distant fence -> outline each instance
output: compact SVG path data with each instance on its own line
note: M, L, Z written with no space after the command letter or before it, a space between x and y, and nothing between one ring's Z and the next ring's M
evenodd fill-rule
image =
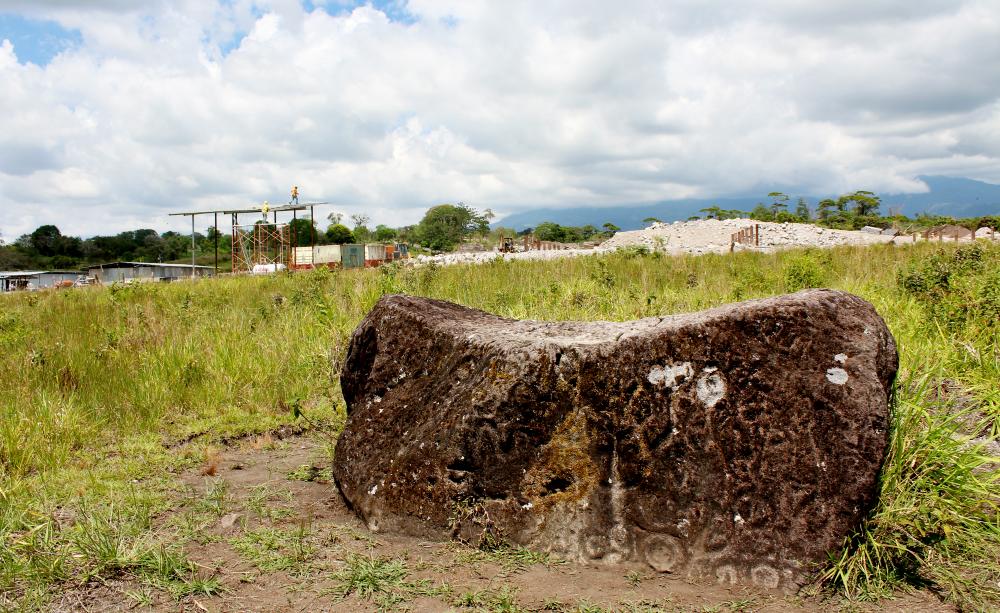
M743 229L731 235L730 251L734 250L736 244L739 244L748 246L759 247L759 224L753 224L755 225Z
M524 251L539 250L545 251L550 250L563 250L572 248L572 245L553 241L542 241L526 235L523 240L523 247Z

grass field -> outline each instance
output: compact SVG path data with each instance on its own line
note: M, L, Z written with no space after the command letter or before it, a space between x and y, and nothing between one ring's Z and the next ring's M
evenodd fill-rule
M889 458L884 469L880 504L863 528L816 577L826 588L858 600L877 598L908 586L933 588L943 597L970 609L996 607L1000 596L1000 476L991 453L1000 429L1000 253L996 246L917 245L672 258L633 250L609 255L538 262L496 262L474 267L421 267L218 279L173 284L120 286L0 296L0 609L39 609L68 586L126 574L150 590L180 598L219 591L218 582L201 574L185 555L191 534L180 528L165 531L158 518L177 500L180 472L211 463L212 455L242 437L283 430L316 429L336 431L345 416L337 378L338 366L351 331L382 294L403 292L445 299L510 317L552 320L620 320L698 310L729 302L814 287L831 287L853 292L874 303L896 337L901 357ZM259 551L260 542L246 542L245 551ZM281 563L295 565L294 552Z

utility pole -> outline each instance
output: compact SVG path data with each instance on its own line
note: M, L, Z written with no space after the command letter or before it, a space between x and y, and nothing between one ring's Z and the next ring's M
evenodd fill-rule
M195 277L195 215L191 215L191 256L192 260L191 269L191 275L192 281Z

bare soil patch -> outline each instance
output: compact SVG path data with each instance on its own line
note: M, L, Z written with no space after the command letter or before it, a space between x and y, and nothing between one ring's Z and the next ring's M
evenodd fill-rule
M179 475L176 505L156 519L163 538L181 543L204 577L218 579L222 592L211 595L194 594L176 598L165 592L127 580L95 582L66 591L51 607L57 611L396 611L719 611L955 611L925 591L874 604L854 603L818 595L793 595L691 582L637 564L610 567L575 565L517 550L486 553L452 542L432 542L387 534L372 534L345 505L329 477L330 451L324 440L306 435L276 440L266 436L238 441L214 454L203 467Z

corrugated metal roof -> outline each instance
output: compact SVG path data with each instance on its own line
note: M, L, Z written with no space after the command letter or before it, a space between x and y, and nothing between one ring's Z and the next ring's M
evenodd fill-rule
M161 263L141 262L134 262L121 261L88 266L88 270L104 268L125 268L148 267L159 267L174 268L191 269L193 265L187 264ZM194 268L199 269L214 270L213 266L207 266L195 265Z
M33 271L0 271L0 278L6 278L24 276L36 276L44 274L77 275L83 274L81 270L45 270L37 271L31 270Z

